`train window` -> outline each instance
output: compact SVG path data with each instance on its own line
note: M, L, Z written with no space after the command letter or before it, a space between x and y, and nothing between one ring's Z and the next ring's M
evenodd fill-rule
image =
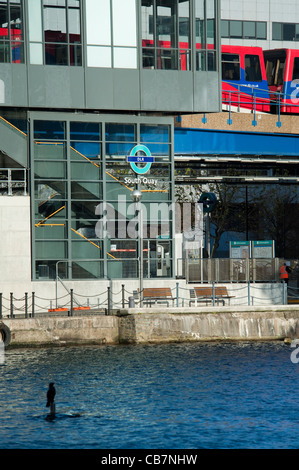
M226 53L222 54L222 79L230 81L231 80L240 80L240 56L236 54L235 54Z
M299 57L296 57L294 60L293 74L292 79L293 80L298 80L299 78Z
M260 60L258 55L245 55L245 79L246 81L255 82L262 81L262 76L261 69Z
M266 68L267 82L269 86L278 86L283 84L284 78L284 71L286 59L286 54L284 50L278 54L276 53L271 53L265 52L264 55Z

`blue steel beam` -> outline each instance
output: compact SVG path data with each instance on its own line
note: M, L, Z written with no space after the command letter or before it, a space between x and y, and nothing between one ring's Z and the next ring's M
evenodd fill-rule
M174 128L174 155L234 155L239 156L246 155L257 156L299 157L299 140L298 136L294 134L248 132L238 131L211 130L187 128Z

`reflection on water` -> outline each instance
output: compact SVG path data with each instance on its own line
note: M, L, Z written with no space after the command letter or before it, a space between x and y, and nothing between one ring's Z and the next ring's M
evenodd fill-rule
M0 366L1 381L0 392L1 413L0 418L0 448L164 449L239 448L298 448L297 428L299 420L297 398L299 364L293 364L290 359L291 348L281 342L267 343L194 343L158 345L70 347L6 350L5 363ZM47 420L46 393L50 381L55 382L56 394L56 417Z

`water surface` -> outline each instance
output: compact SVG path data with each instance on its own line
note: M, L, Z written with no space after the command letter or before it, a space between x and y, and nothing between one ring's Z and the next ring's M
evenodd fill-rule
M123 346L62 347L56 348L6 350L4 364L0 366L1 383L0 388L0 449L180 449L299 448L298 427L299 422L298 383L299 364L295 364L290 360L291 347L281 342L257 343L199 343ZM49 381L54 381L56 389L56 418L47 421L46 394Z

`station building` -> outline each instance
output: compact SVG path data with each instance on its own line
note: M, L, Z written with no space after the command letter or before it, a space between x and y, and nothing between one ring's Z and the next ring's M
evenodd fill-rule
M280 2L273 0L252 0L249 2L245 0L233 1L235 0L221 0L221 41L223 45L232 45L256 47L261 47L266 50L271 49L289 48L294 49L298 48L299 36L299 3L295 0L288 0L288 2Z
M144 279L175 278L174 215L169 208L174 202L174 116L184 113L217 112L221 110L220 43L220 1L214 0L0 0L0 93L1 223L1 278L2 292L49 292L59 277L68 288L79 280L82 289L98 289L98 280L138 279L138 241L136 233L136 205L131 196L137 189L142 193Z

